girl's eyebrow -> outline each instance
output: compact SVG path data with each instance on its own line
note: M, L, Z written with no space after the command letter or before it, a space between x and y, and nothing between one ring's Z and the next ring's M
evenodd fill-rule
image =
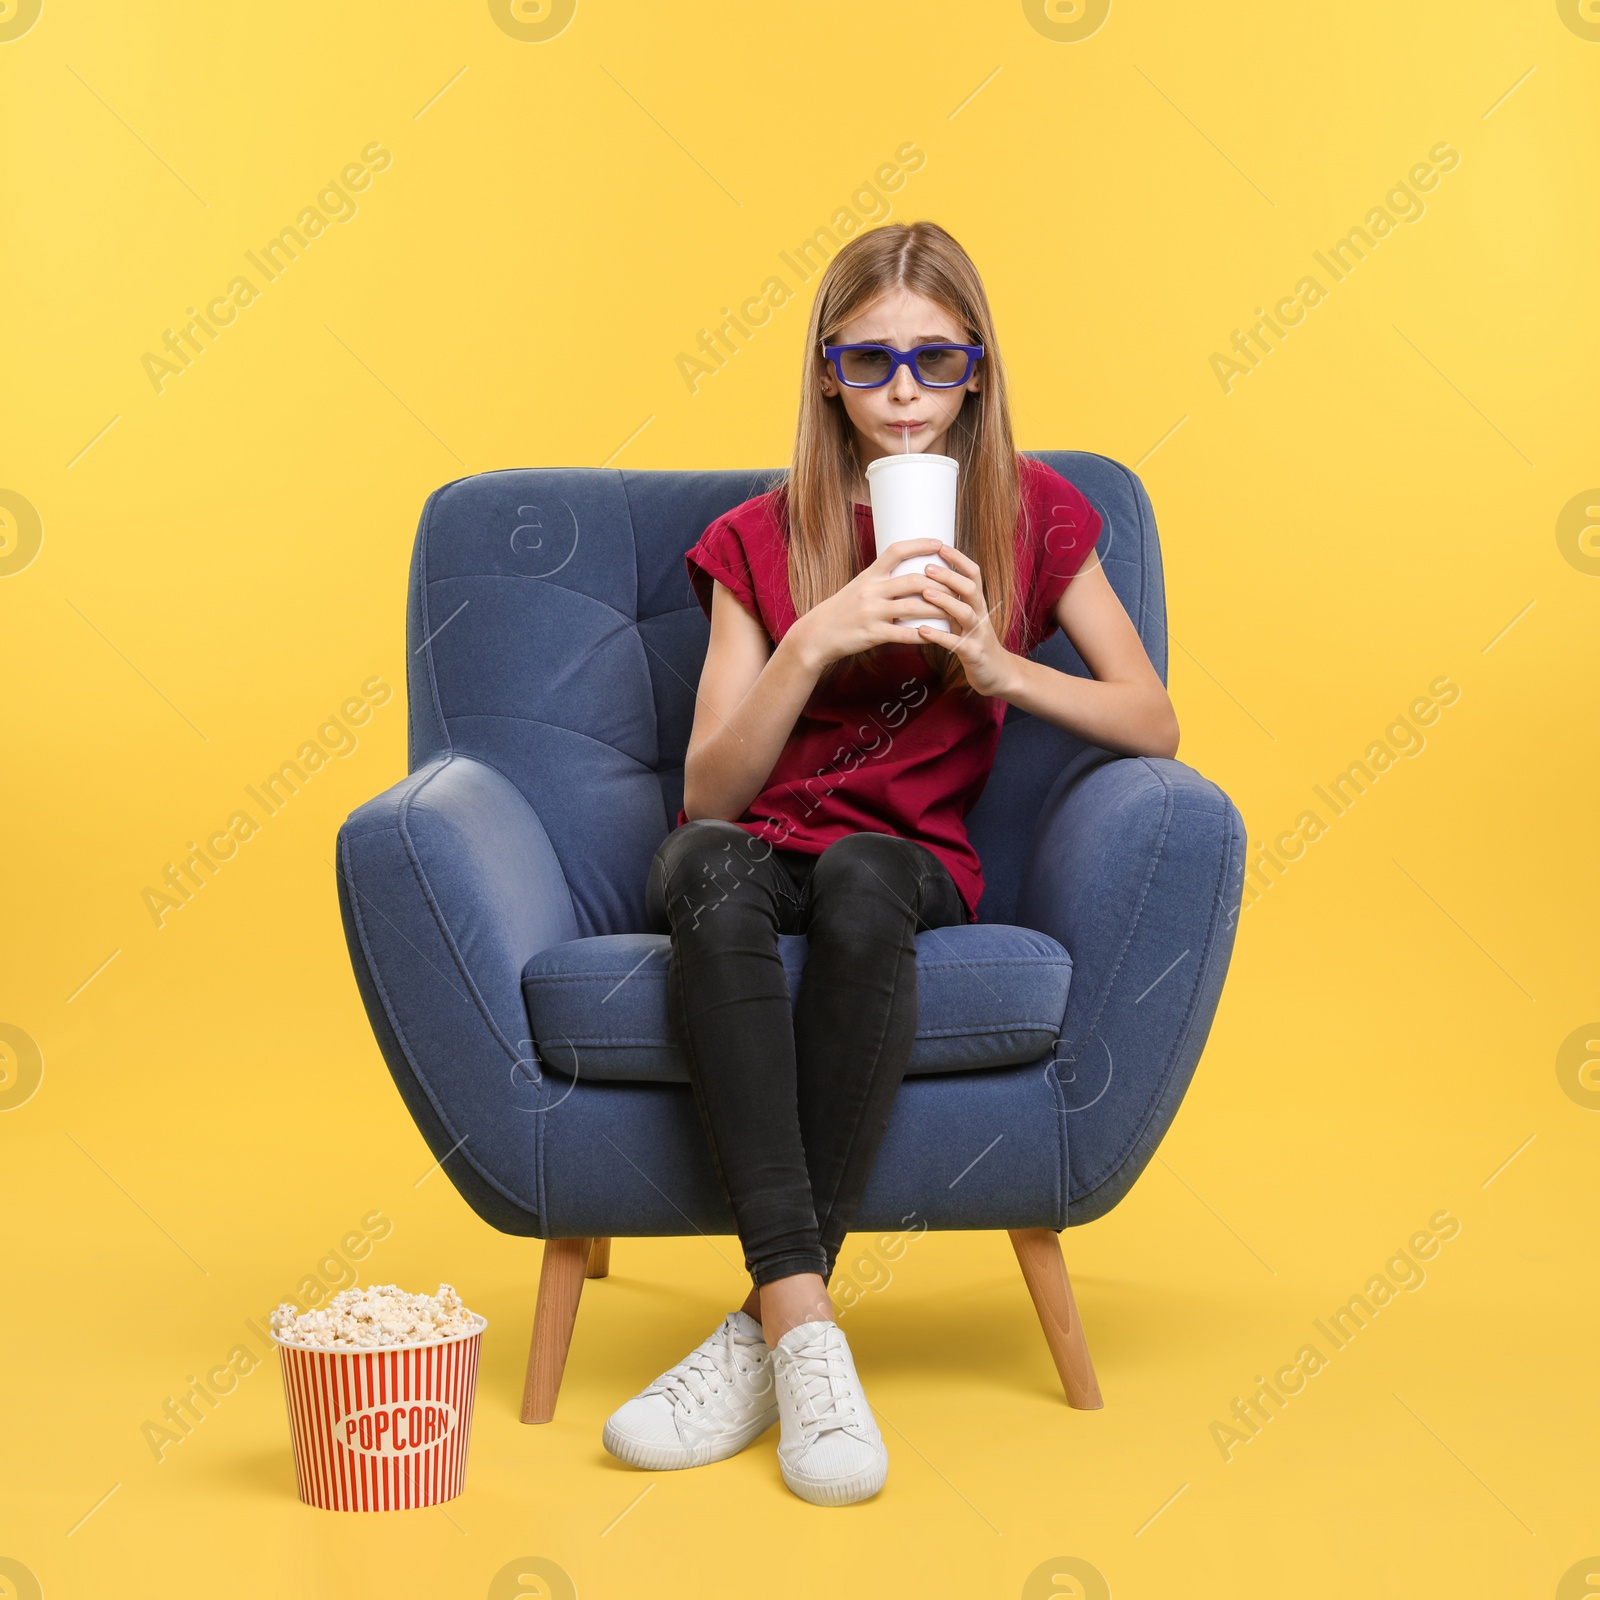
M957 343L962 342L939 335L926 335L918 336L916 343L921 344L934 344ZM858 342L884 345L894 348L890 340L885 337L869 337Z

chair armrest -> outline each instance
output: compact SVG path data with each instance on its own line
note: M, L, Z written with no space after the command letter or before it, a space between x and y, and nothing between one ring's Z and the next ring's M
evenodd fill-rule
M391 1074L428 1145L472 1208L501 1231L536 1236L541 1212L538 1114L550 1094L529 1039L520 979L524 964L541 949L579 936L569 890L545 829L518 789L496 769L468 757L446 753L421 766L400 783L352 813L337 836L337 880L347 944L366 1011Z
M1070 1174L1068 1217L1073 1226L1105 1214L1122 1198L1148 1162L1173 1118L1205 1045L1231 956L1242 894L1246 839L1242 816L1222 789L1176 759L1120 756L1059 780L1040 811L1019 896L1017 921L1057 938L1073 957L1073 976L1060 1040L1052 1066L1066 1129Z

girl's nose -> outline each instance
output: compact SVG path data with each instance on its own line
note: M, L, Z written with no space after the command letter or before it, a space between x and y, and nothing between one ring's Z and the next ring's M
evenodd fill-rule
M897 369L889 388L891 395L898 400L913 400L919 396L920 389L909 367L902 365Z

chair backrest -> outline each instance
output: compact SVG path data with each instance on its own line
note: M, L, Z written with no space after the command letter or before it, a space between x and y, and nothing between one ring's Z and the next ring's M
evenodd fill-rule
M543 823L566 875L582 935L645 931L646 871L682 804L682 766L710 627L688 584L683 556L714 518L781 479L772 471L636 471L549 468L487 472L456 480L431 494L422 513L411 564L407 639L410 768L453 750L494 766L523 793ZM1025 852L1046 794L1074 756L1094 757L1081 740L1009 709L991 779L967 823L986 875L982 921L1011 921ZM1150 502L1137 476L1109 458L1077 452L1030 452L1073 482L1101 512L1100 558L1164 682L1167 669L1165 601L1159 546ZM1083 677L1090 674L1059 630L1034 652L1035 658Z

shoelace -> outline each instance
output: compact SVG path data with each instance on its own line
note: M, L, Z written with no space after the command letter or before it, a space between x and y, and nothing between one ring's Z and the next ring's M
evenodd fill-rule
M661 1377L653 1388L676 1406L690 1410L704 1406L719 1395L723 1385L732 1387L738 1367L738 1344L733 1323L730 1318L701 1346Z
M844 1393L848 1385L841 1340L824 1334L792 1352L790 1376L798 1395L797 1416L808 1444L822 1433L855 1429L859 1419L854 1400Z

